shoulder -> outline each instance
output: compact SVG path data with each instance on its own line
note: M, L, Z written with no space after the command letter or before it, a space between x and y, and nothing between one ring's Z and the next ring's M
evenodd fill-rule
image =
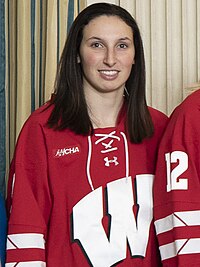
M30 124L34 123L44 125L46 124L49 117L53 109L53 107L48 101L47 103L43 105L31 113L31 114L27 120L25 124L27 123Z
M149 111L153 122L155 128L165 128L167 123L168 123L169 118L168 117L166 114L152 107L149 107Z
M182 117L189 117L192 119L194 118L194 114L198 114L199 116L200 108L200 89L190 95L179 105L175 108L170 117L170 119L174 119L178 117L179 119Z
M25 133L30 133L32 136L36 129L41 129L45 128L49 117L52 111L53 107L53 106L48 103L46 103L31 113L30 115L25 122L21 130L20 135L22 135Z
M183 123L187 121L190 121L190 124L194 122L196 126L198 124L197 119L199 118L200 114L200 89L190 95L179 105L175 108L170 117L170 121L174 123L180 122L182 121Z
M164 113L160 111L159 110L152 107L148 107L149 109L149 111L153 120L168 120L168 116Z
M46 145L47 131L54 131L46 126L47 121L51 113L52 107L47 103L36 110L32 113L24 124L18 137L17 142L15 148L14 158L16 163L23 163L30 164L40 164L46 161Z
M200 104L200 87L199 89L192 93L186 98L185 99L179 106L179 107L186 108L192 104L199 106Z
M36 141L37 143L39 138L40 140L44 139L44 132L47 128L46 124L49 117L51 113L53 107L48 103L46 104L45 104L31 113L31 114L26 121L23 126L18 137L18 139L17 143L19 147L19 143L21 144L25 143L30 145L35 143Z
M160 141L162 137L168 122L168 116L162 112L152 107L148 107L149 109L149 110L153 124L154 129L154 133L151 139L152 140L156 140L154 141L158 144Z
M193 93L186 98L180 105L175 108L170 117L169 122L167 128L165 132L165 139L169 142L178 143L182 142L187 143L191 143L195 140L199 142L200 129L200 125L198 121L200 117L200 90L198 90Z

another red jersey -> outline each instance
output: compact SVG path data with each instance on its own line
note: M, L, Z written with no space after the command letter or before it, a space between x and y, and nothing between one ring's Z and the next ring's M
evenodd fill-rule
M154 210L156 231L158 236L161 255L164 267L200 267L200 121L200 90L190 95L183 103L176 108L172 114L167 128L160 145L154 188Z
M101 267L117 266L124 267L134 266L141 267L157 267L161 265L157 241L153 221L152 189L158 145L168 118L163 114L151 108L150 109L155 128L155 133L153 137L145 140L142 144L133 144L129 142L124 129L124 117L116 127L96 129L92 136L85 136L77 135L69 130L57 131L47 128L46 123L52 109L44 106L33 113L24 125L17 143L15 154L11 167L8 188L8 206L10 213L8 232L7 255L7 266L40 267L44 266L53 267L86 267L90 266Z

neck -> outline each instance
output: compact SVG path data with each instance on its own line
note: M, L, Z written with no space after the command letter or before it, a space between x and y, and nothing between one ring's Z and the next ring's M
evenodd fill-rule
M87 101L89 115L92 122L94 128L99 128L112 127L116 126L116 124L119 112L120 111L124 101L123 94L118 92L106 93L102 94L97 92L95 96L91 96L87 94L86 95L86 103Z

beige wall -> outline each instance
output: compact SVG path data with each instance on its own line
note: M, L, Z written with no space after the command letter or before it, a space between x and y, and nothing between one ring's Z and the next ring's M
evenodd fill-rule
M117 4L125 8L134 16L138 23L140 28L144 43L146 61L147 75L147 97L149 105L159 109L168 114L170 114L174 107L180 103L191 90L190 87L194 88L193 84L200 81L200 0L116 0L104 1L105 2ZM103 1L87 0L87 5L97 2Z

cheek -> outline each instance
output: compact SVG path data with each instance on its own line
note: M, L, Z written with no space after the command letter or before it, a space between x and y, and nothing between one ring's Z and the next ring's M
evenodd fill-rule
M134 60L129 57L126 61L124 61L123 67L125 76L129 76L131 72L134 62Z
M131 55L129 55L129 56L123 59L123 63L121 60L121 62L123 65L124 74L124 78L127 79L129 76L131 72L134 62L134 57Z
M132 66L135 62L134 57L134 55L128 55L130 56L126 56L123 60L124 64L124 66L128 68L132 68Z
M82 62L87 68L95 66L98 62L99 60L98 56L97 56L93 54L89 53L82 58Z

